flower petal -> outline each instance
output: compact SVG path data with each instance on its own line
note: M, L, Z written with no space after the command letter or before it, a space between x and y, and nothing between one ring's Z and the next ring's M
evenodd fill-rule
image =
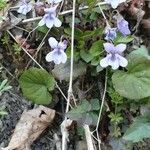
M59 42L58 45L59 48L60 46L60 49L65 50L67 47L67 41L65 39L63 42Z
M124 50L125 51L127 46L125 45L127 44L119 44L115 46L116 53L117 53L121 54Z
M109 43L105 43L103 44L105 49L108 53L113 53L115 50L115 48L113 44Z
M56 16L54 19L54 23L55 27L59 27L63 24L62 23Z
M53 61L53 59L54 51L50 52L46 55L46 57L45 58L47 62L49 62Z
M101 59L100 62L101 67L106 68L109 64L108 63L111 56L111 54L108 54L105 58Z
M53 54L53 59L55 64L60 64L62 61L62 54L60 53L57 52L59 51L55 51L54 56Z
M119 61L116 54L115 55L111 55L111 57L109 59L108 63L111 67L112 65L112 69L115 70L119 68Z
M26 12L23 10L25 9L24 4L22 7L21 5L17 11L19 13L26 15Z
M46 25L50 30L52 28L54 24L54 20L52 19L46 18L45 21Z
M122 57L122 56L117 54L118 59L119 61L119 65L122 67L126 67L128 64L128 62L126 58Z
M117 8L119 4L119 0L112 0L111 3L112 8L115 9Z
M32 9L32 5L30 3L27 8L27 12L30 12Z
M66 63L67 59L67 55L66 54L64 51L61 51L61 61L62 63Z
M55 38L51 37L48 39L49 44L53 50L54 49L57 47L58 43L58 42Z
M38 24L38 26L43 26L45 23L45 18L43 17Z
M121 20L121 17L117 19L117 25L119 32L121 32L123 36L125 36L131 34L130 30L129 29L129 24L123 17Z

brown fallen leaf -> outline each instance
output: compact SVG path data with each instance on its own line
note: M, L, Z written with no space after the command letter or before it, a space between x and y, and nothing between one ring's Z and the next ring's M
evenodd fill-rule
M30 150L30 146L34 140L36 140L43 131L47 128L50 123L54 118L55 114L55 110L50 109L43 106L39 106L38 108L32 110L26 111L24 111L19 121L16 126L15 130L13 134L9 144L8 147L2 149L5 150Z

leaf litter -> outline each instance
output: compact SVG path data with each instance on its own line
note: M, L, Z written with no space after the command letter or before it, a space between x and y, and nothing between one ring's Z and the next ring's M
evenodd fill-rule
M12 150L16 149L23 150L30 150L30 146L32 143L32 142L36 140L43 131L47 128L54 118L55 116L55 110L50 109L45 107L41 105L39 107L28 111L24 111L18 123L17 124L11 139L9 144L8 147L2 149L5 150Z

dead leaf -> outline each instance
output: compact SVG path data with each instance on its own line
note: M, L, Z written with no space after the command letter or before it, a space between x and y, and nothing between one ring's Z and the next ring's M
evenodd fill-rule
M54 118L55 114L55 110L50 109L43 106L39 106L38 108L32 110L26 111L24 111L19 121L16 126L15 130L13 134L9 144L8 147L2 149L5 150L30 150L30 146L32 143L32 142L36 140L43 131L47 128L50 123Z
M70 73L70 61L69 58L65 64L55 65L54 69L52 71L53 74L55 78L56 78L61 81L63 80L68 81L69 81ZM82 62L77 62L79 63L74 62L74 68L73 79L75 79L79 76L81 76L85 74L86 72L86 68L87 68L86 64Z

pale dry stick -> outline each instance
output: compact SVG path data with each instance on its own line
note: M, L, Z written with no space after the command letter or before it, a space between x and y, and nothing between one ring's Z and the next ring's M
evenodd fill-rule
M23 23L33 22L41 19L42 19L42 17L36 17L34 18L26 19L21 22ZM69 14L73 12L72 8L71 10L67 10L60 13L58 14L60 15L64 15ZM108 3L104 2L100 2L96 4L96 7L100 5L105 5ZM79 10L85 10L89 8L88 6L82 6L84 7L79 7Z
M35 55L36 56L39 51L44 43L45 39L50 31L52 29L50 28L47 32L39 45L37 49L37 51Z
M88 125L84 125L83 127L85 131L86 140L87 142L87 146L88 150L94 150L94 147L92 138L89 126Z
M23 46L28 39L32 32L36 30L38 27L37 25L35 28L28 33L28 35L25 40L21 45L20 48Z
M65 0L62 0L60 7L58 12L59 12L60 15L61 11L61 10L63 7Z
M27 30L18 26L14 26L14 27L23 31L25 31L29 33L30 31Z
M69 83L68 96L66 110L66 114L69 110L69 108L70 100L73 94L72 88L73 78L73 68L74 52L74 39L75 23L75 12L76 0L73 0L73 4L72 19L72 28L71 43L71 55L70 70L70 79ZM62 150L66 150L67 148L67 135L69 135L65 132L63 133L62 134ZM66 128L67 121L67 117L65 117L64 122L65 125L64 125Z
M109 24L105 15L100 5L98 5L103 17L104 17L105 21L106 21L106 25L110 26L109 25Z
M99 115L96 128L95 130L97 135L98 142L99 150L101 150L101 146L100 145L101 141L99 136L98 129L101 117L104 104L105 100L106 93L107 87L107 71L106 69L105 82L104 92L103 95L101 105L99 113Z

